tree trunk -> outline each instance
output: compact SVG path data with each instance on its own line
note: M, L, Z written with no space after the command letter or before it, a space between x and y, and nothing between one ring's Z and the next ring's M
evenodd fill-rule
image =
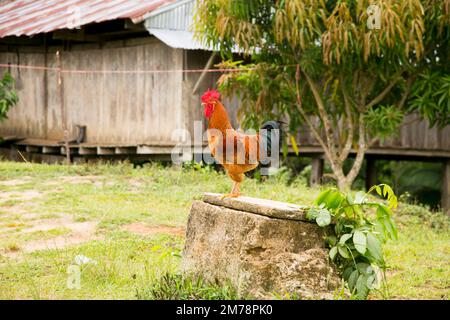
M364 156L368 146L366 142L366 134L364 117L364 113L360 111L357 122L358 134L358 148L353 166L346 176L343 170L343 165L351 150L355 127L352 123L348 123L348 136L343 147L339 149L339 142L336 142L336 138L335 131L339 133L339 129L333 128L331 121L317 85L303 70L303 73L306 79L310 89L313 94L321 121L324 127L325 139L322 139L319 131L310 120L303 107L300 92L299 83L301 71L297 65L296 82L297 108L315 137L323 149L324 153L330 164L332 169L334 178L340 191L345 192L349 191L360 170L364 160ZM345 100L346 114L350 122L352 121L351 112L351 108L347 93L343 90ZM361 99L362 105L356 110L364 110L365 99Z
M352 186L353 181L350 181L346 176L345 178L337 179L337 183L338 189L342 192L348 192L351 188L351 184Z

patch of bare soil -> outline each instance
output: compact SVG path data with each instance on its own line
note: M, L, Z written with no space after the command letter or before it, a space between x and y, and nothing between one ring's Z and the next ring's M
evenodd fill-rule
M46 185L60 185L61 183L76 184L86 184L97 183L98 181L101 177L92 175L93 176L62 176L57 178L52 181L47 182Z
M33 190L28 190L26 191L17 191L0 192L0 212L2 213L1 217L8 218L13 217L19 215L23 217L31 215L26 208L30 203L34 199L42 197L44 193Z
M40 231L48 231L53 229L62 228L67 228L72 230L78 230L82 227L82 223L73 222L72 218L68 216L63 216L65 217L57 218L45 219L37 221L33 221L34 225L21 231L24 233L30 233Z
M159 225L161 226L149 226L145 224L137 222L135 223L129 224L122 227L122 230L142 235L156 234L157 233L171 234L179 236L184 236L185 234L185 228L181 227L174 227Z
M31 179L31 177L27 176L25 176L20 179L16 179L10 180L0 181L0 185L7 186L15 186L22 185L28 183Z
M102 236L96 235L97 222L93 221L81 222L74 222L71 217L65 215L64 217L39 220L34 220L32 226L26 227L18 232L25 234L40 231L49 231L54 229L65 228L70 229L69 233L48 239L37 240L29 241L19 245L18 250L10 250L2 254L11 257L20 255L22 253L26 253L48 249L61 249L70 246L76 245L93 240L98 240L102 239Z
M40 240L27 242L22 248L22 252L33 252L38 250L51 249L60 249L93 240L98 240L102 237L95 235L95 233L97 222L74 222L63 224L59 224L60 222L54 224L50 223L41 224L30 229L34 229L33 231L54 229L58 227L63 227L71 229L70 233L52 238L47 240Z
M38 191L32 190L26 190L24 191L14 191L0 192L0 202L3 201L13 200L22 201L26 201L31 200L35 198L40 197L44 194L43 193Z
M133 179L131 178L127 180L130 185L134 187L141 187L144 183L145 182L141 179Z

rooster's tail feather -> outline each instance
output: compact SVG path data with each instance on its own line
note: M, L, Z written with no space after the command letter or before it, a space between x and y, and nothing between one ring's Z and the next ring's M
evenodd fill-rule
M271 157L273 152L280 152L281 145L282 139L282 125L285 122L274 120L266 122L262 125L260 132L260 146L264 152L262 152L262 156L260 160L264 160L267 157Z

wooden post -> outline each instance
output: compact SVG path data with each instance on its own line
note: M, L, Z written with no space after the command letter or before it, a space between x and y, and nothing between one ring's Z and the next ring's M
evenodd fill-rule
M442 208L444 213L446 213L450 216L450 159L448 159L444 161L443 166L443 178L442 183L441 198L441 202Z
M320 184L321 184L322 180L324 164L324 160L323 159L319 157L314 157L316 158L312 158L311 167L312 165L310 180L310 185L313 186Z
M215 55L216 57L216 52L213 52L210 57L205 66L204 69L196 83L192 92L192 94L196 94L196 93L200 86L203 80L207 73L207 71L212 65L214 61Z
M64 100L63 81L61 71L61 64L60 53L58 50L56 53L56 61L58 70L57 75L58 85L58 89L60 97L61 116L63 133L64 134L65 150L67 161L68 164L72 163L71 162L69 142L69 135L67 125L66 112L64 104Z
M43 107L44 109L44 136L46 140L48 137L48 116L49 118L48 109L49 100L48 79L48 70L46 69L44 71L44 78L43 85L44 97L43 95L44 103ZM44 64L45 68L49 67L48 66L48 45L47 40L48 34L44 34Z
M375 159L367 158L366 161L366 171L365 184L366 190L369 190L373 185L377 184L377 176L376 172Z

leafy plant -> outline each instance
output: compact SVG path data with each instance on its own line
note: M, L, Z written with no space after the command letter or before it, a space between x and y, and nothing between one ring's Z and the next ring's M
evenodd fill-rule
M366 125L368 130L378 133L378 135L382 141L386 138L390 136L396 135L398 132L398 128L401 124L404 118L404 114L402 110L393 105L389 106L380 106L376 108L371 109L367 112L366 121Z
M386 264L383 253L382 246L388 239L397 239L397 231L391 217L392 213L391 209L397 207L397 198L389 185L381 184L372 187L367 193L357 192L354 197L350 194L345 194L334 188L328 189L319 194L314 205L308 211L308 218L315 221L320 227L326 227L332 224L334 233L326 237L326 241L330 249L329 254L330 258L336 265L352 294L359 299L365 299L371 289L379 289L381 283L386 284L385 274ZM369 198L369 194L374 191L387 200L387 204L373 201Z
M16 93L14 89L14 79L9 72L5 72L2 79L0 79L0 121L7 119L7 113L10 109L12 107L17 104L18 98Z
M419 75L418 79L413 86L410 108L412 110L418 110L420 114L427 118L430 123L430 128L436 124L440 127L444 127L450 124L450 76L444 72L440 73L433 73L429 71Z
M230 285L223 286L218 284L210 283L199 277L196 278L179 274L167 273L160 278L147 290L137 291L137 298L141 300L224 300L231 300L240 299L235 289Z

